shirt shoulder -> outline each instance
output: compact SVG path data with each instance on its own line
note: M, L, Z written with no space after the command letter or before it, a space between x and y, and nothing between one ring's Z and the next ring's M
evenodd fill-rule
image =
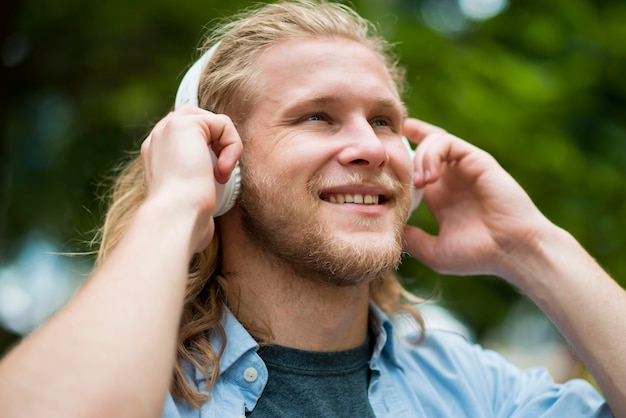
M589 383L580 379L575 379L562 384L555 383L546 369L542 368L521 369L511 363L498 353L473 343L463 336L453 331L428 329L422 342L416 344L414 336L394 337L396 360L407 376L419 376L426 381L442 403L449 405L457 405L462 411L474 408L483 409L481 413L489 412L496 416L534 417L553 416L584 417L612 417L605 401Z

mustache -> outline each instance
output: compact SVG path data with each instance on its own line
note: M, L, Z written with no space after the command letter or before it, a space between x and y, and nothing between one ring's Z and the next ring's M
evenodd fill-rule
M396 198L405 194L410 187L408 184L404 184L397 179L385 173L371 173L360 171L354 171L338 177L331 178L316 174L307 182L307 187L313 194L319 194L324 190L338 186L346 186L368 184L382 187L390 192L390 198Z

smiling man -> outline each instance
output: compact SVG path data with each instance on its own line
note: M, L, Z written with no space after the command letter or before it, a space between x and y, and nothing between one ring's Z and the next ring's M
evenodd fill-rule
M243 267L259 272L258 265L268 265L261 275L266 278L275 275L275 261L279 260L287 272L309 280L340 286L364 284L380 278L398 263L401 251L401 232L409 210L408 186L411 182L412 164L401 136L404 108L393 82L375 54L357 41L329 38L299 39L281 42L259 55L256 62L259 72L255 82L262 86L245 121L246 150L242 160L243 194L239 207L219 220L226 230L244 230L245 234L224 235L223 242L229 256L224 259L226 271L235 273ZM256 256L260 259L242 266L237 260ZM263 252L251 251L246 247L248 242ZM361 287L364 296L367 300L367 287ZM245 278L249 274L234 274ZM270 279L268 285L277 281Z
M347 7L331 3L289 2L257 7L222 26L207 40L207 50L184 78L177 97L177 108L155 126L138 155L118 178L105 224L97 267L85 285L63 309L18 346L0 364L0 416L119 417L344 417L597 417L626 415L626 294L569 235L545 218L515 181L488 154L434 126L408 117L402 100L403 74L372 27ZM518 370L495 353L476 347L454 333L418 328L408 339L396 335L389 317L404 310L422 324L418 311L393 274L403 250L440 272L463 275L494 274L525 292L555 323L593 373L607 400L580 379L558 385L542 370ZM424 199L440 224L437 237L405 224L418 190L424 192ZM414 158L408 150L403 135L418 145Z

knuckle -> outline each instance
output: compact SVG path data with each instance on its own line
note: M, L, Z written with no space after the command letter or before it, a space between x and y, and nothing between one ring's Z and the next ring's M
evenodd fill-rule
M225 125L231 125L233 124L232 120L228 115L224 114L214 114L213 116L218 123Z
M140 149L141 155L145 155L148 151L149 145L150 147L151 137L147 137L142 143Z
M166 121L162 129L163 133L169 134L186 128L187 126L188 128L188 122L184 120L180 117L174 117Z

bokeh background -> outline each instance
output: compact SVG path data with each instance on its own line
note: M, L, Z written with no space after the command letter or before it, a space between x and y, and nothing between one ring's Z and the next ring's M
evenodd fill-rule
M137 146L155 122L171 109L176 87L211 21L253 3L246 0L215 1L205 0L110 0L102 3L73 0L24 0L4 3L0 8L0 38L2 82L0 86L0 354L64 303L86 277L93 260L89 243L105 209L99 197L118 163ZM623 286L626 281L626 29L626 3L620 0L356 0L351 4L364 16L380 24L387 39L395 44L411 86L406 98L411 114L443 127L492 153L526 190L549 218L571 232ZM506 352L516 361L547 361L550 367L566 362L570 374L577 366L553 328L523 295L495 278L456 278L437 275L416 261L406 259L400 271L408 286L420 295L437 299L423 308L433 323L457 327L471 338ZM410 221L436 232L432 217L423 205Z

